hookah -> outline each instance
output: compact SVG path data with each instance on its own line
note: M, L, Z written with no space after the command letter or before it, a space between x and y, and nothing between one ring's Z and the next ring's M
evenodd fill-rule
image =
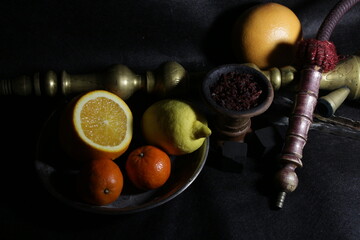
M144 74L139 74L135 73L128 67L122 64L115 64L104 72L72 75L63 70L60 75L51 70L48 71L44 74L36 73L31 77L23 75L13 79L4 79L0 80L0 96L7 96L11 95L20 96L42 96L55 97L60 95L67 96L74 94L97 89L101 89L111 91L126 100L137 91L144 90L149 93L153 93L163 95L179 86L190 78L197 78L205 73L188 73L183 66L176 62L172 61L161 64L158 68L153 71L148 71ZM331 107L327 116L332 115L345 99L355 100L360 98L360 56L356 55L352 55L340 61L333 70L321 73L320 89L331 91L328 95L321 97L318 101L326 105ZM299 72L294 66L287 66L279 68L274 67L267 70L262 70L252 63L244 63L240 65L248 66L255 69L263 74L270 82L275 92L284 87L297 80Z
M302 167L302 155L303 149L307 141L308 132L313 118L313 114L316 106L323 72L327 72L334 69L338 61L335 47L333 43L328 41L332 32L340 18L354 5L360 0L342 0L336 4L334 8L329 13L320 27L316 39L303 40L300 44L299 48L300 58L302 58L302 63L301 75L299 85L299 89L296 94L293 110L289 120L289 124L285 138L285 142L280 155L280 160L282 167L277 173L275 177L277 181L279 192L276 206L280 209L282 208L287 194L292 192L297 188L298 182L298 178L295 172L296 168ZM358 91L357 88L352 95L357 97Z

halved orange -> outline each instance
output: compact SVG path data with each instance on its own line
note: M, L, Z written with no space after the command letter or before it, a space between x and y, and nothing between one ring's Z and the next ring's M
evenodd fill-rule
M113 160L119 157L127 150L132 139L133 131L133 118L131 110L125 102L118 96L110 92L102 90L94 90L73 99L66 107L60 120L59 136L61 145L65 151L70 157L84 161L100 159L109 159Z

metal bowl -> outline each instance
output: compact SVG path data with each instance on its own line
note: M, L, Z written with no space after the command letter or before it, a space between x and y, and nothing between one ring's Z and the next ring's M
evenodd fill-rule
M202 146L193 153L180 156L176 156L171 157L172 165L172 170L171 175L167 182L161 187L155 190L143 191L134 188L127 178L123 166L126 159L120 158L115 160L119 165L124 175L124 185L123 190L119 198L114 202L108 205L102 206L96 206L84 203L79 200L76 193L74 181L79 170L79 165L70 160L66 155L59 147L57 132L59 116L59 112L55 111L46 122L40 135L37 147L37 157L35 163L36 170L46 189L57 199L72 207L86 211L104 214L127 214L147 210L161 205L175 198L191 185L201 171L206 161L209 149L209 138L207 138Z

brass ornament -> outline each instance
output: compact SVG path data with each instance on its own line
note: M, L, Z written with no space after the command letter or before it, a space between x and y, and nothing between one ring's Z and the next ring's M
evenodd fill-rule
M25 96L47 96L52 97L59 96L68 96L83 92L99 89L107 90L116 94L125 100L127 99L137 91L144 90L148 93L152 93L160 95L164 95L173 90L181 82L187 78L187 74L185 70L179 63L171 61L163 64L154 71L148 71L144 74L137 74L132 71L126 66L121 64L117 64L111 67L107 71L100 73L74 75L70 74L65 71L58 75L52 69L43 75L39 73L35 73L33 77L25 76L20 76L14 79L0 80L0 96L10 95Z
M345 86L349 88L350 90L348 97L348 99L353 100L360 98L360 56L356 55L352 55L340 61L334 69L328 72L322 74L320 82L320 89L332 91L340 88ZM266 70L262 70L258 68L255 64L249 63L243 63L262 72L271 82L275 91L287 86L294 81L299 73L296 68L292 66L288 66L280 68L273 68Z

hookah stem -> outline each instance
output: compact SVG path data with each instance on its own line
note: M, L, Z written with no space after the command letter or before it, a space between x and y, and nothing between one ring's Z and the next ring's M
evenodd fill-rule
M276 177L279 182L280 192L277 199L276 205L280 210L283 206L286 194L295 190L298 184L298 178L295 172L296 167L302 167L302 152L307 140L308 131L312 123L314 110L316 106L319 90L320 82L323 70L322 67L315 64L309 64L302 67L299 89L295 97L295 101L292 115L290 116L288 129L286 134L284 146L281 153L280 160L283 164L283 168L278 172ZM343 15L354 5L360 0L342 0L337 3L327 16L319 29L317 36L317 40L322 41L328 41L334 28Z

